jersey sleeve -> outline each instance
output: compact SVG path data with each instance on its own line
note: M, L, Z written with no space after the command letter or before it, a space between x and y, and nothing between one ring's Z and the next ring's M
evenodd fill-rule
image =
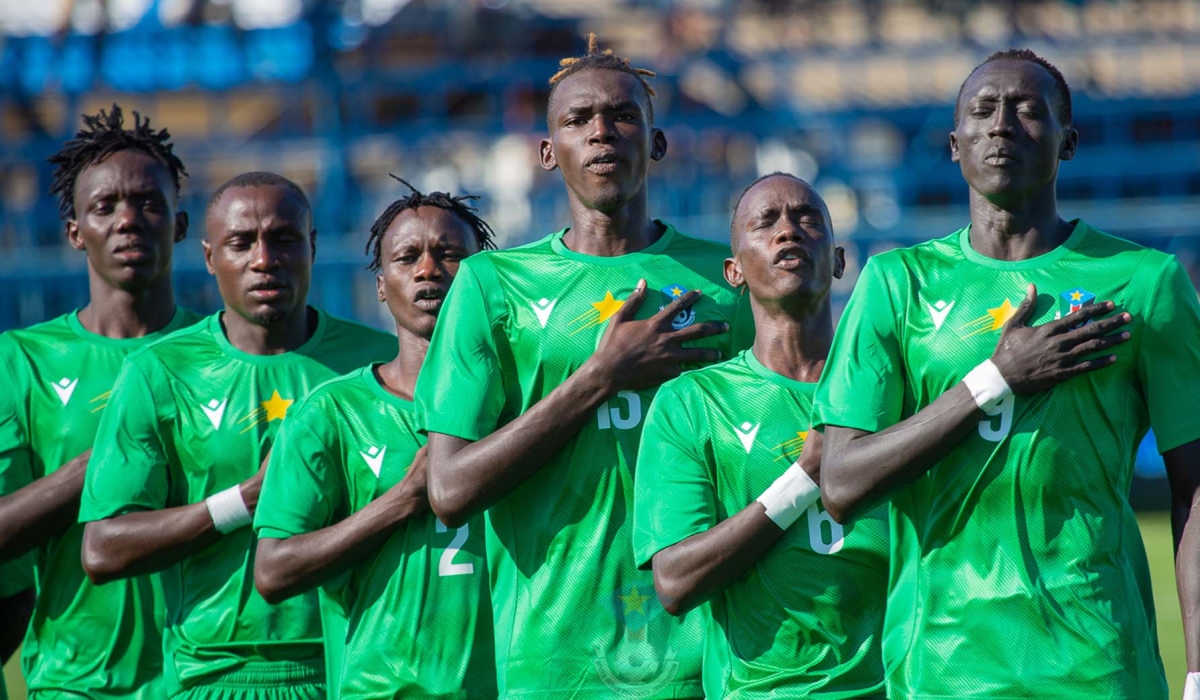
M0 496L8 495L32 483L35 478L33 472L34 460L28 435L24 405L28 400L28 389L21 380L9 351L12 344L5 339L0 345L0 369L8 379L10 390L0 392ZM16 386L11 385L15 380Z
M1174 257L1169 257L1161 268L1154 287L1148 297L1148 306L1145 312L1143 337L1136 361L1137 372L1146 398L1151 424L1160 452L1165 452L1200 438L1200 419L1195 410L1196 383L1184 379L1200 377L1200 303L1197 299L1197 292L1184 270Z
M80 522L94 521L134 512L163 509L168 505L169 481L167 452L154 389L142 367L132 359L127 359L116 381L107 407L98 427L92 454L86 474L79 515Z
M820 430L827 425L877 432L899 422L903 408L904 386L903 358L896 326L897 312L889 286L877 260L873 258L865 267L840 320L828 360L817 389L814 401L813 428Z
M635 474L633 532L635 562L639 568L649 568L653 555L691 536L705 531L716 524L716 495L702 437L708 433L701 424L703 408L692 392L680 389L678 382L671 382L661 388L650 406L642 435Z
M259 537L282 539L319 530L332 524L335 516L345 499L345 485L339 474L340 452L336 431L319 411L317 405L309 404L304 411L284 422L271 453L254 519L254 529Z
M460 267L438 319L425 362L420 373L415 391L419 426L424 433L441 433L475 441L491 434L498 425L505 401L501 363L493 328L495 320L487 295L489 291L480 278L473 260L468 260ZM492 281L492 292L499 282Z

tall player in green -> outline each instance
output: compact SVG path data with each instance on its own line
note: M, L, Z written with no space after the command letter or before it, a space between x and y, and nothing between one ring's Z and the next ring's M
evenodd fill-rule
M254 522L259 537L254 576L257 587L269 602L278 602L323 584L347 609L348 633L325 642L345 649L341 677L327 679L342 700L421 697L470 700L496 698L496 676L481 517L458 529L446 528L428 511L425 440L416 426L412 395L443 300L464 257L493 246L491 229L474 212L465 197L414 192L390 205L372 227L368 248L379 297L393 315L400 352L390 363L370 365L321 385L295 407L272 452Z
M328 315L306 305L315 244L308 201L296 185L272 173L250 173L233 178L214 193L206 219L205 257L226 309L129 357L122 371L99 429L81 503L80 520L87 523L82 553L85 570L96 582L160 571L167 603L164 648L165 697L241 700L314 699L324 697L324 661L316 593L271 607L253 587L254 538L249 526L262 483L260 466L292 404L321 382L394 353L396 338Z
M679 615L711 599L715 631L706 654L704 673L708 697L737 699L816 698L884 698L881 640L888 569L886 516L882 507L844 526L833 521L815 499L789 523L774 515L764 494L791 469L805 469L810 478L818 476L820 443L816 433L806 451L812 398L834 335L829 288L845 267L841 248L835 247L827 206L810 186L790 175L775 173L750 184L736 205L731 230L733 257L725 262L725 275L731 286L748 289L756 327L754 346L728 361L688 373L661 386L646 417L635 479L633 546L639 566L652 567L658 596L670 613Z
M156 131L135 112L133 128L126 129L122 110L114 104L111 111L84 117L84 128L49 160L57 166L51 190L59 196L68 242L87 256L90 300L84 308L47 322L0 336L0 374L7 384L0 394L0 494L0 556L6 559L34 551L37 599L24 644L23 667L31 698L160 698L162 595L157 581L139 576L103 588L88 581L79 561L84 526L76 524L88 455L123 360L131 353L170 332L194 323L199 317L175 305L171 275L172 248L187 235L188 217L177 209L180 180L187 172L175 154L167 130Z
M483 253L464 261L442 312L416 392L418 411L429 436L429 489L432 508L445 524L457 528L486 509L488 566L495 623L499 692L504 698L700 697L700 646L707 620L700 610L678 621L654 604L652 576L635 568L631 544L633 470L644 411L659 383L678 375L685 364L710 362L749 346L753 321L722 277L723 246L692 239L647 214L646 176L651 161L666 156L666 139L653 124L651 93L640 72L623 59L597 49L592 36L586 57L566 60L553 80L548 109L549 137L540 145L543 168L561 171L569 196L572 226L513 250Z
M1027 50L1010 50L993 55L967 78L960 92L949 146L970 188L971 225L944 238L877 256L866 266L843 317L816 398L814 425L824 425L822 483L824 504L839 522L890 496L893 560L883 647L893 698L1165 698L1167 690L1157 646L1147 564L1135 517L1127 500L1137 445L1153 426L1171 481L1179 586L1190 670L1200 670L1200 522L1190 518L1200 483L1200 417L1194 407L1200 367L1200 310L1193 287L1175 258L1059 217L1054 190L1058 163L1075 155L1069 90L1056 68Z

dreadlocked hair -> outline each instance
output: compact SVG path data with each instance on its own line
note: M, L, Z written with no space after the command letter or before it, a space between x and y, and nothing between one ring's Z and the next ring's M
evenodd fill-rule
M61 150L48 158L48 162L56 167L51 184L50 192L58 197L60 214L64 218L75 217L73 197L78 175L90 165L103 161L115 153L128 150L139 150L154 158L169 171L178 196L182 177L188 176L184 164L173 152L168 129L152 130L149 118L144 119L134 110L134 128L125 130L122 108L114 103L109 113L102 109L95 115L82 115L84 125L72 140L67 141Z
M480 250L495 250L494 234L490 226L476 214L477 210L471 203L480 198L475 195L453 196L444 192L422 193L407 181L393 174L388 175L410 189L411 193L407 196L392 202L372 225L365 251L372 259L366 268L377 273L382 269L382 243L387 229L401 212L423 206L431 206L440 208L457 216L466 223L472 230Z
M559 63L560 70L549 79L551 101L556 89L566 77L583 71L595 69L615 70L634 76L650 98L655 97L656 93L645 79L655 77L656 73L648 69L633 66L628 58L616 55L612 49L600 50L596 33L589 33L587 51L584 56L562 58ZM653 108L651 99L647 99L650 121L653 122Z

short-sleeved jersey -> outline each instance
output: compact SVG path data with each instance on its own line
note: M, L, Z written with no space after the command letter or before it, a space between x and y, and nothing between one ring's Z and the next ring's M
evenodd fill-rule
M495 623L500 695L506 698L610 698L623 693L646 699L700 695L700 652L706 619L700 610L677 621L656 602L651 575L636 568L631 547L633 472L644 413L655 391L623 391L600 407L584 428L534 475L487 511L487 552ZM670 300L696 288L704 293L697 303L671 321L676 328L704 322L727 322L731 332L695 342L702 347L720 348L728 358L753 342L752 314L721 277L726 247L690 238L669 226L656 242L642 251L612 258L576 254L563 243L564 230L517 249L475 255L463 262L439 319L415 394L423 429L477 441L508 423L560 385L593 354L609 320L643 277L649 293L635 317L648 319Z
M316 385L356 367L395 356L395 337L317 312L318 324L309 340L294 351L277 355L255 356L234 348L225 336L219 314L132 354L124 365L99 428L84 487L80 515L82 522L197 503L256 474L291 406ZM212 682L270 685L319 682L324 675L319 610L315 591L273 607L260 597L253 584L254 537L249 527L224 535L216 544L160 572L165 595L164 668L167 694Z
M341 700L414 697L470 700L496 698L496 674L481 517L462 527L448 529L430 513L414 518L397 529L379 548L326 588L345 607L349 630L340 642L345 648L340 680L329 679L331 688L336 682ZM425 441L417 429L413 404L385 391L371 366L319 386L296 409L281 431L269 465L255 519L255 530L263 538L288 538L329 527L359 511L403 479L416 453Z
M1000 332L1033 282L1039 291L1032 323L1041 324L1095 302L1109 300L1132 314L1131 341L1115 348L1116 365L1069 380L1045 392L1005 400L924 476L892 496L892 561L884 649L891 687L898 697L1163 698L1167 691L1158 651L1146 557L1128 497L1137 447L1150 426L1164 451L1200 438L1200 418L1195 409L1196 377L1200 376L1200 305L1190 282L1174 258L1100 232L1080 221L1061 247L1031 260L1008 262L987 258L970 247L969 227L942 239L876 256L866 266L841 321L815 401L814 423L877 432L927 407L994 352Z
M705 677L716 697L734 699L816 698L833 699L883 697L884 673L880 651L888 570L888 548L885 509L879 508L844 526L834 521L818 502L814 504L744 576L715 596L710 605L726 663L714 669L706 658ZM808 432L814 384L794 381L765 368L749 349L731 360L685 374L661 387L649 411L639 453L635 483L633 543L637 564L647 568L656 553L713 527L746 508L799 458Z
M29 689L36 692L75 691L99 698L160 698L162 602L161 587L155 577L142 576L98 586L92 584L81 567L82 525L74 525L31 552L37 599L23 647L22 666ZM0 335L0 373L7 386L0 393L0 495L9 494L49 475L91 447L123 361L132 352L200 320L200 316L179 307L169 323L158 332L139 338L113 339L87 331L74 312L34 326Z

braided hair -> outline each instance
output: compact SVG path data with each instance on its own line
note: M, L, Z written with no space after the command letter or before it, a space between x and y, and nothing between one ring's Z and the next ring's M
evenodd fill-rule
M165 129L155 131L150 126L150 120L133 111L134 125L132 129L125 129L122 108L114 103L110 111L101 110L95 115L82 115L84 127L77 132L75 138L66 142L61 150L48 158L49 163L56 166L52 179L50 192L58 197L60 215L67 219L75 217L74 204L75 185L81 172L89 166L101 162L116 153L128 150L138 150L154 158L169 171L178 197L182 178L187 176L186 168L180 159L174 154L169 132Z
M405 210L416 209L422 206L437 207L455 215L465 222L472 230L480 250L495 250L494 234L490 226L476 214L477 210L471 203L480 198L474 195L453 196L444 192L422 193L407 181L393 174L388 175L410 189L411 193L407 196L392 202L377 219L371 227L365 251L372 259L366 268L377 273L382 269L382 243L387 230L398 215Z
M548 102L552 101L556 90L563 80L571 75L593 69L615 70L634 76L647 94L648 116L651 125L654 119L652 99L657 94L645 79L657 76L654 71L644 68L634 67L628 58L616 55L611 49L599 50L597 35L589 32L587 51L585 55L578 57L567 57L560 60L559 65L560 69L548 80L551 87Z

